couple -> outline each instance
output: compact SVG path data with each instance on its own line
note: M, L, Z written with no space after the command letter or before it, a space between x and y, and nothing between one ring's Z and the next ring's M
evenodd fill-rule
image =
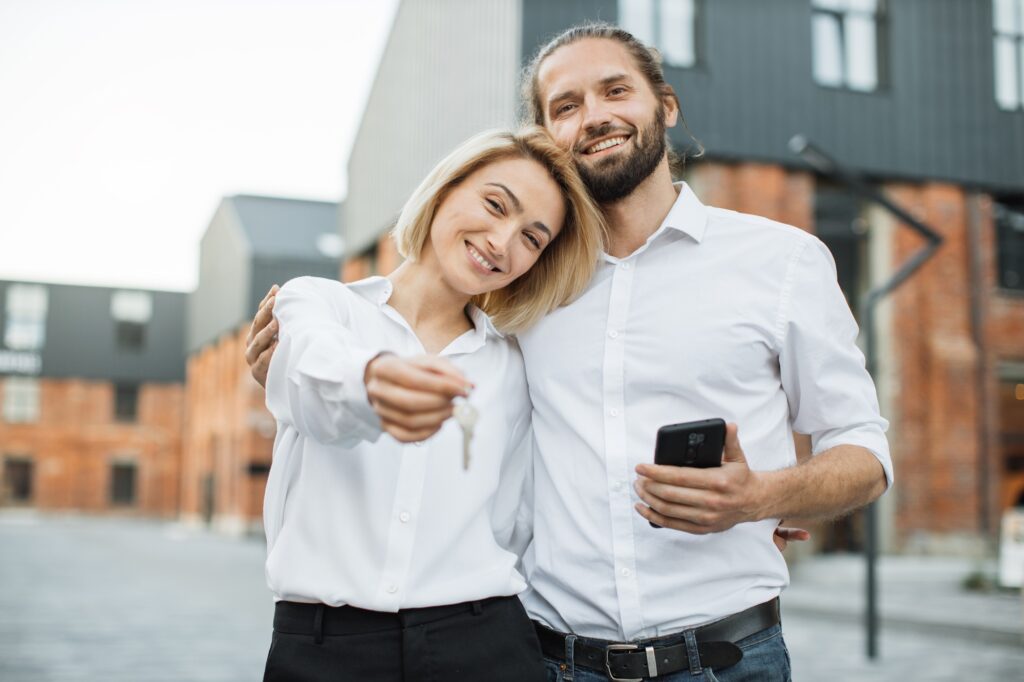
M875 392L855 343L856 326L836 281L832 259L819 240L791 226L702 205L686 184L672 184L665 132L679 117L679 100L665 81L657 55L622 29L600 24L571 28L542 49L525 73L524 94L538 128L476 136L444 159L412 194L393 234L406 261L393 274L347 285L309 278L296 279L267 297L254 321L246 356L279 425L265 504L268 581L278 600L265 680L788 680L791 670L780 627L778 598L789 577L777 544L802 534L775 530L785 517L833 517L875 500L892 483L892 468ZM652 465L655 433L662 425L715 417L729 421L722 468L696 469ZM466 400L478 411L467 470L453 408ZM798 464L791 431L810 434L815 456Z

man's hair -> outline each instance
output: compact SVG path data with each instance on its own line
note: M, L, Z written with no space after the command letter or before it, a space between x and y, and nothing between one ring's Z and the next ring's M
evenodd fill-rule
M684 129L698 148L692 156L697 157L703 155L703 148L699 141L689 132L682 114L680 102L673 88L665 80L661 54L656 48L646 45L629 32L617 26L603 22L589 22L568 28L541 47L523 71L521 79L521 97L525 110L525 119L534 124L544 126L546 121L545 107L541 97L538 75L542 63L558 49L586 39L607 39L621 44L628 52L660 103L667 97L675 101ZM672 165L681 167L682 162L672 148L667 138L666 143Z
M488 314L499 329L512 333L522 331L556 308L570 302L582 293L592 276L606 239L606 224L602 213L591 197L568 153L557 145L543 128L530 126L517 131L486 131L465 141L435 166L408 199L392 232L398 251L403 257L414 261L419 257L438 209L452 189L476 171L492 163L509 159L527 159L539 163L557 185L565 203L565 217L561 230L542 252L537 261L527 272L503 288L474 297L473 302Z

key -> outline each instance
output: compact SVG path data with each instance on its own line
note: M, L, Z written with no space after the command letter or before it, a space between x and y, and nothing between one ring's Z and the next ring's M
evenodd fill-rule
M454 409L453 414L462 431L463 441L463 469L468 470L470 459L470 445L473 435L474 428L478 418L478 412L470 403L463 401L456 405Z

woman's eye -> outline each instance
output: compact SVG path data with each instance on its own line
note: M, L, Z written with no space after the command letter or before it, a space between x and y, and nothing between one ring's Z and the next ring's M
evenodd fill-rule
M531 234L527 233L526 236L527 238L535 248L540 248L540 241Z
M500 203L492 199L488 198L486 200L487 203L493 210L502 215L504 215L504 211Z

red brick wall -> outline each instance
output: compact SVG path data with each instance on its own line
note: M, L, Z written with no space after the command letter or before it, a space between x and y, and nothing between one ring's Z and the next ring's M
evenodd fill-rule
M181 482L182 518L193 521L210 517L214 524L227 530L239 532L260 525L266 474L250 474L250 465L270 466L275 424L265 405L264 392L251 376L244 359L245 337L248 329L244 327L191 355L187 364L185 443ZM206 477L213 479L213 508L208 510L204 492Z
M41 400L39 421L28 424L8 424L0 419L0 454L27 455L34 461L32 506L47 510L79 510L91 512L121 511L152 516L174 516L178 509L178 482L181 454L181 428L183 416L183 387L179 384L143 384L139 390L137 421L130 423L117 422L114 416L114 386L108 382L77 380L41 379L40 384ZM110 500L111 464L118 457L134 461L137 467L136 504L129 507L113 506Z

